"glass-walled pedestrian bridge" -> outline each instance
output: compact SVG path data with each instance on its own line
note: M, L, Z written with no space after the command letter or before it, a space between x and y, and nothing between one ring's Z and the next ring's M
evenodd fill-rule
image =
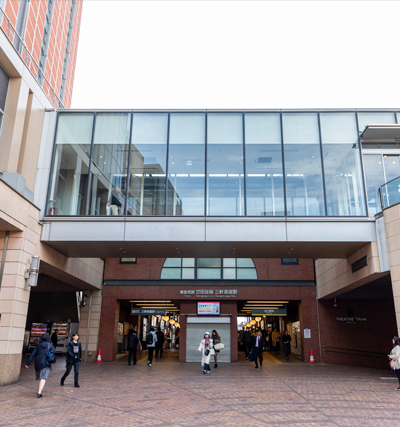
M91 255L116 256L141 250L146 255L154 254L149 242L165 242L156 252L180 257L214 253L236 256L240 246L250 256L295 253L295 242L315 247L315 242L336 241L339 252L343 252L343 242L349 243L349 251L375 239L374 221L368 215L368 204L376 206L376 195L366 191L360 135L367 125L380 123L396 125L399 115L396 111L165 111L75 111L58 112L43 238L61 250L74 256L90 248ZM69 248L58 243L58 239L69 239Z

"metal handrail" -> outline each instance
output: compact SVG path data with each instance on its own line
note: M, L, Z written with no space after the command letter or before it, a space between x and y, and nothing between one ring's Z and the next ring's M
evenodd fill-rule
M381 204L382 211L385 209L400 203L400 176L391 180L379 187L378 192L378 198ZM397 188L396 186L397 191L393 192L393 188L388 193L391 185L397 183L398 183ZM395 193L396 195L398 197L395 197Z
M50 83L44 75L44 73L38 64L32 56L26 45L13 26L2 8L0 6L0 27L2 31L8 39L13 47L32 75L41 87L52 104L57 108L65 108L63 103ZM40 82L39 77L43 78L43 83ZM5 29L4 21L8 25Z

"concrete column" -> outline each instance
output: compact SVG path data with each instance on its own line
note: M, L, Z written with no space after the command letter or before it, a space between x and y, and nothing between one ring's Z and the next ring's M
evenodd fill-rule
M82 360L89 361L94 361L97 357L100 323L101 305L102 301L101 290L92 290L94 291L84 290L86 305L81 307L79 329L78 334L79 332L83 353Z
M400 205L396 205L383 211L387 241L387 245L389 260L390 271L396 317L397 327L397 336L400 336L400 218Z
M30 287L24 277L27 266L31 261L33 255L36 255L36 242L38 238L38 210L30 205L26 213L27 217L27 226L23 232L10 232L6 252L0 292L0 385L11 384L18 381L20 370L23 344L30 293ZM5 232L0 232L0 261L4 250Z
M0 141L1 150L0 163L0 170L10 172L17 172L21 146L23 136L25 119L28 101L29 88L25 81L21 78L12 78L10 81L6 107Z

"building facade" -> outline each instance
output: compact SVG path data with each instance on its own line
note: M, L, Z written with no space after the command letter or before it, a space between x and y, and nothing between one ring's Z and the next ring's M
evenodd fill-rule
M30 334L32 323L45 323L46 328L57 320L69 320L84 328L88 318L89 300L93 307L99 306L103 267L102 259L71 259L41 242L40 199L48 181L48 172L51 159L52 117L56 116L55 108L70 103L82 5L82 1L1 1L0 6L0 160L0 386L18 381L22 355L31 340L35 343L38 335ZM97 336L94 341L90 334L81 334L89 349L97 350ZM88 293L88 309L78 305L84 290ZM95 308L91 314L92 323L100 320ZM65 79L64 99L61 91ZM41 272L37 281L37 268ZM69 57L65 54L68 49Z

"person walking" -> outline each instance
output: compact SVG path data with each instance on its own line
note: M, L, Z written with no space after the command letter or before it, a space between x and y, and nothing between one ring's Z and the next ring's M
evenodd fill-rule
M272 351L273 350L272 339L272 334L273 330L272 327L271 327L268 332L268 343L269 351Z
M151 327L149 332L146 337L146 340L148 352L148 366L152 366L153 357L156 343L157 343L157 336L155 332L154 331L154 327Z
M280 335L279 330L278 332L276 328L275 327L272 333L272 342L273 348L276 354L279 354L279 341Z
M157 330L156 334L157 336L157 341L155 349L155 355L157 358L159 353L159 357L162 358L164 341L165 340L165 336L160 327L158 327Z
M137 347L139 343L139 340L134 330L130 330L130 332L128 338L128 365L131 365L132 358L133 356L133 364L137 364L137 354L136 356L137 351Z
M113 216L119 215L119 209L124 207L121 202L120 199L120 188L118 187L114 187L116 188L112 190L110 198L106 206L110 206L111 211L111 215L115 215Z
M210 340L210 336L209 332L205 332L204 337L200 342L199 349L198 347L198 352L202 352L202 358L201 365L204 366L203 373L206 374L210 374L211 372L209 362L210 364L211 350L212 348L213 350L213 342L211 338Z
M37 398L43 398L42 392L51 369L51 364L49 360L48 353L51 352L55 353L55 348L51 341L48 333L43 333L38 344L34 349L27 362L25 366L29 370L29 366L35 357L35 370L36 378L38 386Z
M68 344L67 348L66 365L66 370L64 374L61 379L60 385L64 387L65 380L70 373L74 366L74 387L78 388L80 387L79 382L79 362L81 361L82 353L81 343L79 341L79 335L80 334L76 333L72 336L72 340Z
M400 338L398 337L393 337L392 341L393 347L389 355L388 356L390 360L389 364L393 373L398 377L399 385L399 387L395 389L400 392Z
M51 340L55 349L56 349L57 345L58 339L57 335L58 329L55 329L52 335L51 336Z
M263 358L262 352L265 351L265 341L263 337L262 338L262 333L260 329L257 333L257 335L253 337L252 346L252 350L254 355L255 367L257 370L258 366L258 359L260 362L260 366L262 366Z
M242 341L245 349L246 359L248 359L249 353L251 349L252 337L250 330L247 328L243 334Z
M221 343L221 339L219 335L215 329L212 331L212 335L211 337L213 341L213 345L215 348L215 344ZM218 368L217 360L218 352L219 354L220 350L215 350L214 348L214 359L215 365L214 363L214 368Z
M285 333L282 338L282 342L285 354L286 360L289 361L289 356L291 352L291 341L292 339L287 330L286 329Z

